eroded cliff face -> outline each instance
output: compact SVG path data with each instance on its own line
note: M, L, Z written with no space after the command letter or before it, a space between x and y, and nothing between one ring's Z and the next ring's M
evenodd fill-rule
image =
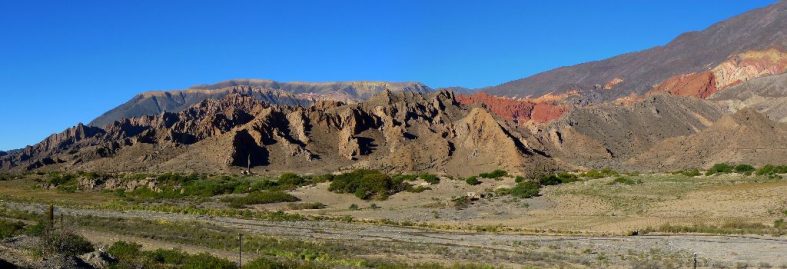
M181 112L131 118L109 124L105 129L80 125L48 138L38 145L27 148L20 153L1 157L3 169L29 170L36 169L71 169L113 171L191 171L216 172L241 170L249 166L255 171L332 171L351 168L371 168L392 171L433 171L466 176L500 167L519 172L554 169L552 162L546 156L535 153L507 127L501 124L488 112L481 108L470 109L460 104L452 92L443 91L432 94L410 93L394 93L387 91L367 101L355 104L326 101L307 107L269 106L250 96L230 95L218 100L205 100Z
M749 51L731 56L729 59L723 62L707 71L676 75L671 77L655 86L649 93L649 94L664 92L674 95L683 96L690 96L703 99L708 98L718 92L750 80L762 77L779 74L783 73L787 71L787 53L780 49L772 48L765 50Z
M563 98L550 95L545 97L541 100L521 99L517 99L493 96L482 92L469 95L458 95L457 100L461 103L467 105L472 105L477 104L482 105L491 112L504 119L523 124L532 121L539 123L545 123L560 118L563 114L569 110L569 106L558 103Z

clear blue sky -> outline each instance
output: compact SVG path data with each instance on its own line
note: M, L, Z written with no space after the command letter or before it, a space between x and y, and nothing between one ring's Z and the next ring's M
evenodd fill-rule
M174 89L235 78L264 78L282 81L344 81L353 80L420 81L433 87L462 86L474 88L498 84L556 67L600 59L666 43L682 32L702 29L716 22L757 7L765 6L775 0L617 1L381 1L368 0L280 1L41 1L0 1L0 149L12 149L35 143L78 122L87 122L143 91L159 89Z

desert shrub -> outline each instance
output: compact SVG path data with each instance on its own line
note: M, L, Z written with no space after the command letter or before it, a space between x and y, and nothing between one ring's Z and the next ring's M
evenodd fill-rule
M771 175L782 174L787 173L787 165L783 165L779 166L773 165L768 164L763 166L756 170L755 174L758 175Z
M18 235L24 232L25 224L19 221L11 221L0 219L0 239L2 239Z
M420 174L419 177L428 183L434 185L434 184L438 184L440 182L440 178L437 176L432 174L426 173L422 173L424 174Z
M67 231L55 230L46 232L42 235L40 243L40 250L43 254L48 255L59 254L71 256L75 256L94 251L93 245L90 242L80 235Z
M579 179L576 175L564 172L560 173L542 176L539 180L539 184L544 185L555 185L568 183L576 181L580 180Z
M38 221L36 224L27 226L25 229L25 234L29 235L30 236L42 236L46 230L46 225L44 221Z
M617 184L632 185L639 184L642 182L639 180L637 180L626 177L617 177L609 184Z
M515 178L515 182L518 183L520 183L524 181L526 179L522 176L516 176Z
M186 269L233 269L238 267L235 263L225 259L216 257L211 255L207 253L199 253L201 254L192 255L188 257L181 268Z
M511 195L518 198L529 198L533 197L538 196L541 187L538 183L530 181L521 182L511 189Z
M512 188L498 188L494 190L494 195L497 196L503 196L510 195L512 192Z
M499 169L493 171L492 172L484 173L479 174L479 177L493 179L497 179L508 175L507 171Z
M235 197L226 197L221 200L224 202L229 203L230 207L237 208L241 208L248 205L261 204L275 203L284 202L295 202L300 201L300 199L287 193L280 191L259 191L247 194L243 196Z
M787 228L787 224L784 219L779 219L774 221L774 228L781 229Z
M242 269L282 269L297 268L290 264L286 264L266 258L258 258L248 263L243 265Z
M329 191L340 193L352 193L358 198L366 200L373 199L384 200L391 195L407 189L408 184L400 180L394 181L390 176L375 170L365 170L361 169L335 176L329 187Z
M288 204L288 208L292 210L314 209L322 209L328 207L324 204L319 202L312 202L308 203L292 203Z
M456 209L459 210L468 208L471 203L471 199L469 197L465 196L461 196L452 199L453 204Z
M396 181L403 181L401 182L408 181L413 181L417 180L419 176L418 175L406 174L399 174L392 177L392 179Z
M279 176L278 180L278 184L281 186L297 187L302 185L308 181L304 178L296 174L292 173L284 173Z
M476 176L471 176L466 179L465 182L470 185L478 185L482 183L480 182Z
M52 185L57 186L63 185L74 181L77 179L74 175L69 174L53 173L52 173L48 175L47 182L48 183Z
M706 171L705 175L708 176L716 174L719 174L730 173L734 171L734 167L732 165L725 163L717 163L719 164L714 164L710 169Z
M193 181L201 179L200 175L194 173L189 175L182 175L178 173L165 173L156 177L156 182L164 184L182 184ZM204 177L201 178L204 179Z
M756 169L752 166L748 164L739 164L734 167L734 171L737 173L748 175L751 175Z
M679 171L676 173L689 177L694 177L702 175L698 168L690 168L692 169L687 169Z
M165 264L180 265L185 263L189 256L188 254L178 249L157 249L153 251L146 251L144 254L156 263Z
M115 257L119 260L132 260L137 258L141 253L141 245L133 242L117 241L110 246L106 251L114 257Z
M619 173L611 169L607 168L604 168L599 170L595 169L592 169L581 174L582 177L584 177L592 179L604 178L606 177L617 176L620 174Z

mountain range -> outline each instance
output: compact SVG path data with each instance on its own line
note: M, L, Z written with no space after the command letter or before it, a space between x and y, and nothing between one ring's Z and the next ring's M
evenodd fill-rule
M396 172L430 171L463 176L501 168L520 174L602 167L641 171L660 171L709 166L720 161L757 164L787 163L787 151L776 145L787 145L787 23L787 2L781 2L716 23L705 30L682 34L664 46L549 71L496 86L473 90L457 87L436 90L417 82L343 82L315 83L262 80L233 80L179 90L142 93L85 125L81 124L49 137L38 144L10 152L0 152L0 171L56 170L178 172L237 173L248 169L255 173L290 171L323 172L357 168L370 168Z

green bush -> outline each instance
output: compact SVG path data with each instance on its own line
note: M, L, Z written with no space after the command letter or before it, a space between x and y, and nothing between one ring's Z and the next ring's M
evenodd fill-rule
M234 262L221 258L215 257L207 253L201 253L196 255L192 255L186 259L181 268L186 269L233 269L238 267Z
M42 237L40 243L40 249L43 254L47 255L60 254L72 256L75 256L94 251L93 245L90 242L80 235L66 231L52 231L50 232L45 232Z
M538 196L541 187L538 183L530 181L521 182L511 189L511 195L518 198L529 198L533 197Z
M419 178L423 179L423 180L432 185L437 184L440 182L440 178L437 176L432 174L424 173L420 175L419 174Z
M718 174L730 173L734 171L734 167L732 165L725 163L717 163L719 164L715 164L704 174L707 176Z
M466 179L465 182L470 185L478 185L482 183L480 182L476 176L471 176Z
M594 169L589 170L582 174L580 175L583 177L594 179L604 178L613 176L617 176L620 174L619 173L615 171L608 168L605 168L600 170Z
M110 246L106 251L114 257L115 257L119 260L132 260L137 258L141 253L141 245L133 242L117 241Z
M690 168L692 169L687 169L679 171L678 173L685 176L690 177L694 177L702 175L698 168Z
M306 183L307 181L306 179L296 174L292 173L285 173L281 175L280 175L278 179L278 184L281 186L297 187L302 185Z
M734 171L737 173L748 175L750 175L756 170L753 166L746 164L739 164L734 167Z
M555 185L568 183L576 181L580 180L579 179L576 175L564 172L560 172L562 173L552 174L553 175L542 176L539 180L539 184L544 185Z
M238 197L226 197L221 200L224 202L229 203L230 207L237 208L241 208L248 205L263 204L285 202L295 202L300 201L300 199L287 193L280 191L259 191L251 193Z
M483 178L496 179L503 177L508 175L507 171L499 169L493 171L492 172L484 173L479 174L479 176Z
M367 200L372 199L383 200L387 199L390 195L406 190L409 185L400 179L395 181L387 175L375 170L365 170L361 169L335 176L329 187L329 191L340 193L351 193L361 199Z
M0 219L0 239L2 239L18 235L22 233L23 233L25 226L23 222L17 221L15 222L2 219Z
M787 165L783 165L779 166L773 165L767 164L769 165L765 165L760 168L756 170L756 175L771 175L782 174L787 173Z
M515 182L518 183L524 182L525 178L522 176L516 176L515 178Z
M259 258L254 260L247 264L244 264L242 268L245 269L282 269L295 268L294 265L281 263L276 261L265 258Z
M639 180L637 180L626 177L617 177L609 184L619 184L632 185L639 184L642 182Z

